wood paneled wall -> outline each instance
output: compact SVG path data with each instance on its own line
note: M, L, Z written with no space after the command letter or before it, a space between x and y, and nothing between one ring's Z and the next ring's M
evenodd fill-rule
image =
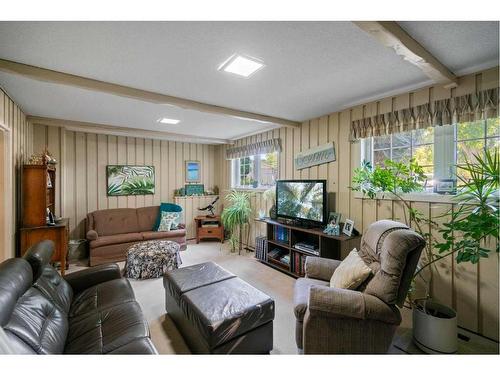
M215 145L210 145L179 142L68 131L61 127L34 125L34 149L37 153L47 147L58 161L56 183L57 194L56 203L56 214L70 218L70 238L85 238L85 219L87 213L99 209L133 207L141 207L160 204L160 202L172 202L174 190L184 186L184 166L186 160L200 160L202 169L202 182L207 190L217 185L215 178ZM106 168L107 164L154 165L156 186L154 195L138 196L108 197L106 193Z
M279 178L284 179L310 179L319 178L328 180L328 191L335 193L335 210L342 213L343 219L350 218L354 220L356 228L363 232L374 221L387 218L404 221L403 208L397 201L361 199L348 188L351 180L352 170L360 165L360 143L349 143L349 131L351 121L365 116L374 115L443 98L449 98L477 90L481 90L498 86L498 67L480 73L462 77L457 88L447 89L436 86L358 106L303 122L300 129L282 128L238 140L236 145L243 145L274 137L280 137L283 149L280 158ZM483 260L477 266L468 263L458 265L449 257L437 264L434 280L432 284L432 293L436 299L457 309L459 325L470 330L498 340L499 322L499 255L493 252L489 259ZM331 141L335 143L337 158L334 162L298 171L294 169L293 158L299 152ZM451 203L412 202L412 206L435 219L439 214L452 207ZM258 192L251 198L255 217L260 209L268 209L269 205ZM221 170L221 188L230 189L230 161L225 161L226 165ZM249 245L253 246L256 235L264 234L264 227L260 224L252 223L250 227ZM226 146L221 146L220 158L224 159Z
M21 219L21 166L32 151L32 127L27 123L25 115L20 108L5 92L0 89L0 121L3 127L10 130L2 131L0 128L0 137L2 137L2 146L3 150L0 150L0 161L2 174L0 175L2 187L0 189L1 193L0 214L2 218L0 223L1 227L0 232L1 240L0 261L7 258L15 256L16 240L15 232ZM5 179L4 172L10 174ZM8 222L4 222L7 216ZM8 154L3 153L7 150Z

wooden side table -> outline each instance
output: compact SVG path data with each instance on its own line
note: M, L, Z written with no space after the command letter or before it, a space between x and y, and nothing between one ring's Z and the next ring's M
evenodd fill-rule
M221 220L220 216L216 216L212 217L208 216L197 216L193 219L195 220L196 236L196 243L198 244L202 239L213 238L219 239L223 244L224 240L224 229ZM208 222L209 223L217 224L217 226L209 226Z

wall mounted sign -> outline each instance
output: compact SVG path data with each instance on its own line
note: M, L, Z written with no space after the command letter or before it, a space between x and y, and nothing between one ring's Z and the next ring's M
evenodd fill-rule
M299 153L294 157L295 168L298 170L334 161L336 160L335 148L333 142L329 142L329 143L319 146L310 149Z

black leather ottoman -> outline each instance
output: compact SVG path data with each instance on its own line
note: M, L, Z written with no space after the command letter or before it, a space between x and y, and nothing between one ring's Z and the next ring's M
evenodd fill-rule
M268 296L219 266L212 262L208 262L171 271L164 275L164 284L166 296L166 309L168 314L173 320L193 353L236 354L262 354L269 353L273 346L273 321L275 312L274 301Z

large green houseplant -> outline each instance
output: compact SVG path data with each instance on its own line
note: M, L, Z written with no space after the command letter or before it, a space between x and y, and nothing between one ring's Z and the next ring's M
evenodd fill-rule
M225 229L229 231L230 235L229 242L231 247L231 251L234 252L239 245L239 253L241 253L243 242L243 233L244 227L248 225L251 217L252 210L250 200L250 193L243 191L233 190L224 198L228 202L228 206L223 211L221 215L221 219Z
M457 168L462 172L457 175L460 187L458 194L452 198L453 209L441 216L449 219L442 226L413 207L404 194L423 190L425 176L421 167L413 159L409 163L386 160L383 167L379 166L373 167L370 163L364 162L361 167L354 171L351 189L373 199L385 195L404 204L404 220L407 225L411 225L425 238L427 243L424 256L414 276L414 286L417 279L423 280L425 287L424 299L415 299L412 290L409 294L409 300L414 312L414 332L417 328L418 317L431 315L435 319L444 314L454 314L453 310L431 301L430 286L433 274L433 264L453 254L457 263L468 262L475 264L482 258L488 257L491 251L488 247L489 242L497 240L496 251L500 250L498 243L500 221L499 216L499 157L498 150L486 150L484 155L474 155L474 161L466 161L465 165L458 165ZM436 231L441 234L442 239L437 239L432 235ZM423 270L427 270L425 278ZM433 329L436 325L427 327Z

